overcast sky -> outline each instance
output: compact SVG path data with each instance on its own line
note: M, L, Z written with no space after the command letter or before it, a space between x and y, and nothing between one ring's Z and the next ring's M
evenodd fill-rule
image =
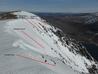
M35 11L40 12L98 12L98 0L0 0L0 11L7 11L11 10L9 11L14 10L23 10L37 12Z

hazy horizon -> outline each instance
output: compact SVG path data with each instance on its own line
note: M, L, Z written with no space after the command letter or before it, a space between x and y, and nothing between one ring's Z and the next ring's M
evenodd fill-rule
M98 5L98 0L0 0L0 11L12 11L16 10L15 11L17 10L21 10L33 12L43 12L58 13L83 13L94 12L98 12L98 7L97 9Z

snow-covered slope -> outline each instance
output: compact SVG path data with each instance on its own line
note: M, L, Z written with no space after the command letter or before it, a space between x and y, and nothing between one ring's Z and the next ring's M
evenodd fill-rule
M13 12L10 14L17 15L17 19L10 20L7 22L6 23L7 26L5 28L6 32L7 32L12 35L20 39L16 40L13 44L14 47L18 47L35 52L42 56L38 58L42 61L44 61L43 59L47 59L42 63L46 63L42 65L44 65L53 70L61 74L73 74L82 73L87 74L85 73L92 74L98 74L96 73L97 67L97 65L95 61L91 56L86 50L86 49L83 45L76 41L77 40L72 39L65 34L59 29L49 25L46 21L34 14L23 11L18 11L20 12ZM51 67L46 64L49 64L56 66L55 67ZM67 71L66 69L67 66ZM67 72L68 69L69 71Z
M84 20L85 19L84 23L87 24L92 24L98 22L98 20L96 19L98 19L97 15L89 15L85 16Z

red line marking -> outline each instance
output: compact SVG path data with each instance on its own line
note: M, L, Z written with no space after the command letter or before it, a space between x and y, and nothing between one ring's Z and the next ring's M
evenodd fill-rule
M29 35L25 32L23 31L21 31L22 33L31 39L36 43L42 48L44 48L44 46L42 46L39 42L35 40Z
M32 59L31 60L39 62L45 64L52 66L57 66L55 64L51 64L46 62L41 61L34 58L29 57L21 55L15 55L21 57L28 59Z

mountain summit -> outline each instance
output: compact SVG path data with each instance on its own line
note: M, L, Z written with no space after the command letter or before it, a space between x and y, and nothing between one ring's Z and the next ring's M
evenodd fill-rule
M16 37L19 39L12 43L13 47L18 47L26 50L31 51L37 54L36 56L38 55L42 57L39 57L40 61L44 61L45 58L45 64L41 64L43 65L54 71L55 71L60 74L93 74L98 74L97 62L93 58L82 44L74 39L71 38L61 30L60 29L50 25L50 24L38 16L34 14L28 12L22 11L18 11L14 12L9 12L6 16L10 14L12 17L12 15L16 17L15 18L6 22L6 26L5 29L7 33ZM55 65L55 66L51 68L51 67L46 64L50 64ZM33 53L32 55L34 55Z

